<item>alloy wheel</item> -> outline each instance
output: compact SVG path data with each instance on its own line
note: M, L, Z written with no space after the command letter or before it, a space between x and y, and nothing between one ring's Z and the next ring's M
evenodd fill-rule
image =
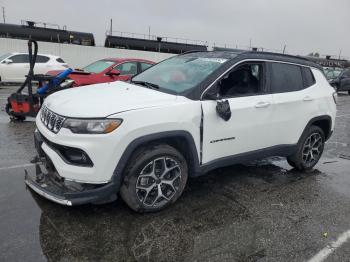
M312 133L305 141L302 152L302 159L305 165L310 166L314 164L318 161L322 153L323 149L323 143L322 136L318 133Z
M170 157L161 157L155 159L144 166L139 175L137 179L136 186L136 193L139 201L144 205L150 207L159 207L163 206L171 200L176 194L179 191L181 183L181 170L180 165L177 160Z

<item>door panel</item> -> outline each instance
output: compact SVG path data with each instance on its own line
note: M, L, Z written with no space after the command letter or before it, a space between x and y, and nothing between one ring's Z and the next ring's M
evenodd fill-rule
M268 94L262 95L230 98L228 99L231 111L231 117L227 122L219 117L216 112L217 101L202 101L203 115L203 164L207 163L213 160L229 156L261 149L276 145L275 137L271 135L273 132L270 123L272 115L271 109L272 105L272 95Z
M271 90L273 93L273 115L271 121L271 125L273 128L276 135L277 144L285 144L292 145L297 143L301 135L309 120L313 118L318 111L317 100L321 90L315 82L305 81L305 74L302 73L304 69L300 66L290 64L276 63L271 63ZM310 74L314 75L316 72L311 72L308 68Z
M29 70L29 64L25 63L21 63L13 62L14 63L6 64L2 64L2 67L3 81L16 82L23 82L25 79L25 75L27 75Z
M303 90L287 93L273 94L273 115L271 123L274 129L276 134L282 134L277 136L276 137L278 144L296 144L300 137L302 132L310 119L311 119L314 112L315 102L314 92L312 90L316 87L310 87L310 88Z

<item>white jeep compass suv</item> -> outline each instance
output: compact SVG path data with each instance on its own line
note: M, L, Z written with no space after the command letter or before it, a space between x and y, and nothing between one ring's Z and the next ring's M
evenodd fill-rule
M320 67L314 63L298 57L260 52L209 52L191 52L168 59L135 76L130 83L119 82L100 84L58 92L48 97L36 119L35 141L38 153L35 175L26 172L25 181L30 188L46 198L63 205L76 205L86 203L102 203L115 200L118 193L133 210L140 212L157 211L175 202L183 192L188 178L198 176L216 168L270 156L285 156L290 165L300 170L309 170L316 165L322 154L325 142L332 135L336 111L336 94L327 81Z

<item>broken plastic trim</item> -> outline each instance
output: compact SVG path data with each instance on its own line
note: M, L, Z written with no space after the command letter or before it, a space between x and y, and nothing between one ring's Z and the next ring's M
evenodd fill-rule
M72 206L72 202L68 200L60 198L51 194L49 194L42 189L35 185L31 180L28 175L27 170L25 170L25 181L26 185L36 192L38 194L42 196L47 199L59 204L68 206Z

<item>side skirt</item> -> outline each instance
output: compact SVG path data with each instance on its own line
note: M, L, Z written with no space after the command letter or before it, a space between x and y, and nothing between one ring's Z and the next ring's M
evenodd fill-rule
M247 162L264 158L274 156L278 156L285 157L291 155L297 151L297 145L280 145L258 150L226 157L221 158L211 161L200 166L198 170L193 176L199 176L203 175L212 170L219 168L233 165L241 163L247 163Z

